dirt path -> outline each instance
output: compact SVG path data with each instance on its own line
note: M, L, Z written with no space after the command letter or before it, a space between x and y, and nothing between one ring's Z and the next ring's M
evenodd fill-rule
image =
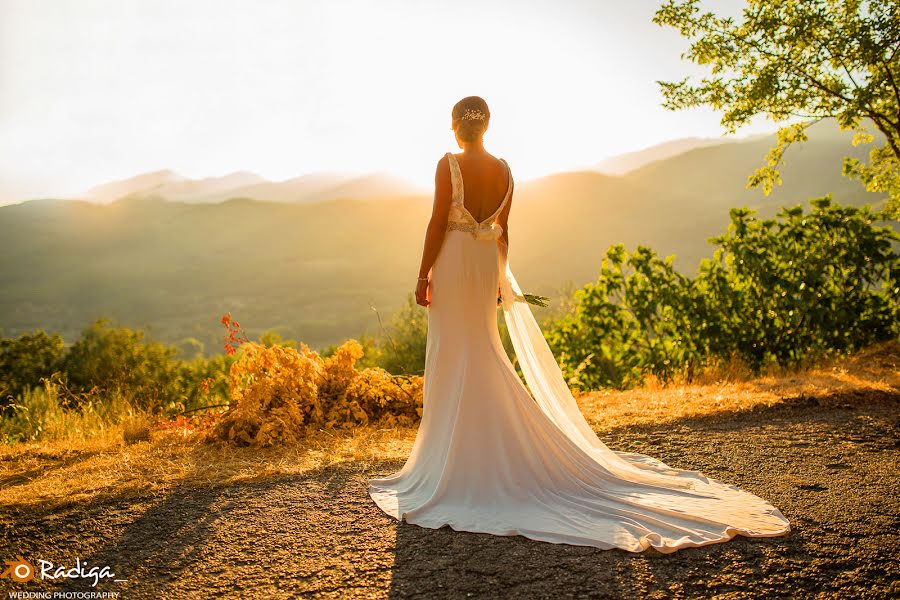
M398 470L403 462L379 464L346 463L303 477L206 489L181 487L164 496L102 502L47 514L2 513L1 562L17 555L73 566L76 556L91 566L109 565L126 583L101 582L94 590L120 590L122 598L183 598L384 597L647 598L717 596L733 598L786 597L900 597L900 563L895 559L900 518L898 459L900 447L900 397L883 395L824 402L806 397L772 409L607 432L602 437L612 448L648 453L676 467L693 469L748 489L770 500L792 522L793 532L781 538L744 538L664 555L651 550L640 554L537 542L519 536L503 537L401 525L382 514L365 493L366 479ZM0 580L4 598L7 590L92 589L83 581L52 587L46 582L14 584L8 579Z

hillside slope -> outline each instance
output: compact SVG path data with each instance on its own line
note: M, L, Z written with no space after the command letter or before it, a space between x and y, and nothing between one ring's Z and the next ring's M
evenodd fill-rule
M61 332L69 342L98 315L108 315L174 344L190 336L203 341L209 354L221 348L217 317L230 310L252 336L270 328L318 347L379 329L375 307L383 317L402 304L413 289L432 201L427 195L390 196L303 203L270 202L243 198L217 203L170 202L156 197L131 196L103 206L81 201L39 200L0 208L0 270L5 284L0 289L0 333L10 336L35 328ZM517 183L510 220L511 264L526 291L551 295L565 284L581 285L596 278L602 256L611 244L623 242L629 251L643 243L663 256L676 254L675 267L688 274L714 249L706 238L726 231L730 207L747 205L770 217L783 205L796 205L833 190L838 203L881 205L880 198L840 176L840 158L846 154L863 155L867 148L851 148L848 136L831 131L823 124L813 129L810 142L788 152L782 185L766 198L760 190L743 189L748 175L762 163L771 138L697 148L616 177L590 171L561 173Z

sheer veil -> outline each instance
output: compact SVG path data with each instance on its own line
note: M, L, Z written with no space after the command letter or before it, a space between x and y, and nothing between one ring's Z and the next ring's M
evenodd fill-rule
M674 469L647 455L612 450L603 443L589 425L578 406L509 265L507 247L498 240L501 302L505 320L516 355L530 392L541 409L566 436L605 467L623 478L632 481L681 488L694 488L695 481L709 483L708 479L698 472Z

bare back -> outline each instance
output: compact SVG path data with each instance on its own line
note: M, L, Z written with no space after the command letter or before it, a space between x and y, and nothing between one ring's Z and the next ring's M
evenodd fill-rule
M462 175L463 185L463 205L469 213L476 221L481 222L495 214L504 200L508 190L509 180L506 163L489 154L469 156L462 153L454 156L457 160Z

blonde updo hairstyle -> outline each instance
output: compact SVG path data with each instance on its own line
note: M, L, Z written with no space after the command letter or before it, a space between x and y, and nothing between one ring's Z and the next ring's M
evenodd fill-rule
M468 142L475 142L483 136L489 122L490 114L486 101L480 97L476 96L469 96L464 98L455 104L452 110L452 127L456 132L461 141ZM479 110L487 116L484 120L478 119L462 119L467 110Z

